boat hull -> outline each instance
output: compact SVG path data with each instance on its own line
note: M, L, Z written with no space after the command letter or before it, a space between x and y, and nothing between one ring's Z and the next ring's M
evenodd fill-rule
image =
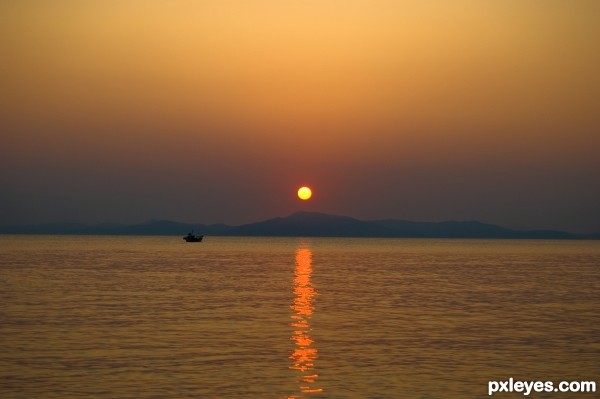
M201 242L204 236L187 236L182 238L187 242Z

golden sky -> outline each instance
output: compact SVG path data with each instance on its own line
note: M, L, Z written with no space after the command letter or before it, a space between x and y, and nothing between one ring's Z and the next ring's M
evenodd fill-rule
M0 2L1 137L4 156L2 181L10 188L0 204L11 213L0 217L0 223L54 220L124 221L135 198L151 198L133 218L141 220L161 217L192 221L242 223L295 211L299 205L286 196L303 183L317 185L311 208L364 218L391 217L421 220L474 219L502 224L577 230L600 230L598 177L600 140L600 1L543 1L501 0L479 1L269 1L32 1ZM188 197L202 205L194 212L184 212L176 205ZM64 202L76 204L70 212ZM242 204L230 198L246 198Z

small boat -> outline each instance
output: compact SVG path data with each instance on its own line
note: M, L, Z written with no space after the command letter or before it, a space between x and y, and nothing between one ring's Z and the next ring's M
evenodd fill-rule
M184 236L183 239L184 240L187 242L201 242L204 236L202 235L194 235L192 230L192 232L187 234L187 236Z

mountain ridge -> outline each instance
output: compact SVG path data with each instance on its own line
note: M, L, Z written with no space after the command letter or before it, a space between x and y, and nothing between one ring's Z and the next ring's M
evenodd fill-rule
M127 225L110 223L91 225L76 223L58 223L22 226L0 226L0 234L56 234L85 235L180 235L193 230L198 234L224 236L275 236L350 237L424 238L504 238L559 239L600 239L600 234L576 234L554 230L516 230L472 220L468 221L419 222L396 219L387 219L364 221L352 217L314 212L299 211L284 217L277 217L257 222L239 225L187 223L164 220L153 220L138 224Z

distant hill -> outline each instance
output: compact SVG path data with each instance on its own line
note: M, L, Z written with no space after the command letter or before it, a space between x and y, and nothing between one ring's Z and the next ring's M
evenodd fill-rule
M52 234L125 235L182 235L193 230L197 234L229 236L287 236L340 237L389 237L418 238L474 238L581 239L600 239L600 234L578 235L560 231L544 230L515 230L476 221L416 222L392 219L364 221L349 217L312 212L297 212L291 215L238 226L231 226L223 224L192 224L162 220L155 220L140 224L129 225L111 224L89 225L68 223L21 226L0 226L0 234Z
M0 226L0 234L48 234L97 235L183 235L193 230L196 234L220 235L233 227L222 224L214 224L210 225L200 224L192 224L163 220L155 220L144 223L131 225L111 224L87 225L71 223L64 223L21 226Z
M310 212L298 212L286 217L281 217L235 227L225 232L226 235L252 236L298 236L349 237L393 237L416 238L532 238L555 239L574 239L583 237L560 231L547 231L543 230L525 231L512 230L497 226L474 221L424 222L415 222L391 219L370 221L362 221L349 217Z
M533 238L556 239L573 239L578 237L575 235L561 231L543 230L530 230L526 231L514 230L490 224L486 224L476 221L456 221L434 222L415 222L399 220L381 220L373 222L387 227L394 231L394 236L401 237L419 237L442 238Z
M312 212L298 212L286 217L280 217L259 222L239 226L227 231L227 235L232 235L243 236L247 235L254 236L321 236L330 237L334 236L341 237L385 237L390 235L390 229L373 222L362 221L349 217L332 215Z

